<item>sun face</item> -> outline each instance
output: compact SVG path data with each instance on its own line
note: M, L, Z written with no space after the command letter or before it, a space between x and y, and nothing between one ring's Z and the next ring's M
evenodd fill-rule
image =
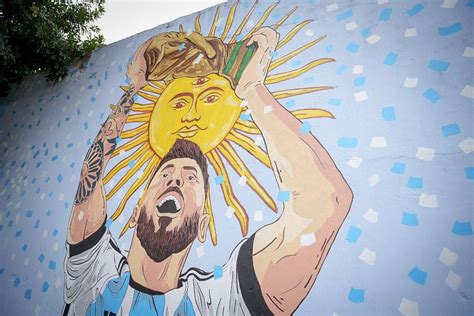
M242 109L240 105L241 101L235 94L228 80L216 74L212 74L202 77L184 77L173 80L163 91L153 110L149 126L149 141L152 149L158 156L163 157L169 150L178 138L185 138L199 145L204 154L215 148L227 135L239 117Z
M221 178L220 185L222 196L238 221L243 237L247 234L249 221L245 206L241 204L233 189L228 175L227 166L231 167L238 175L272 211L277 212L277 207L272 197L259 182L236 151L234 146L239 146L265 166L271 169L271 163L267 154L252 137L261 133L255 123L246 116L240 115L248 109L236 95L227 79L216 74L202 76L177 78L169 82L159 81L151 81L137 93L146 103L135 102L131 108L133 113L128 116L125 127L131 127L122 131L120 136L125 142L115 149L111 157L119 156L123 158L110 169L103 180L104 184L108 183L122 170L127 170L107 193L107 200L111 199L123 186L134 178L111 218L115 220L120 216L132 195L143 187L148 188L156 167L174 143L177 138L185 138L198 144L216 173ZM286 72L274 73L276 69L304 51L324 40L324 35L271 62L265 83L276 100L334 88L329 86L299 87L277 91L271 90L271 85L295 78L318 66L335 61L331 58L321 58L313 60L300 67ZM256 30L262 26L277 4L271 5L244 37L241 33L257 5L256 1L231 36L230 34L238 2L230 8L223 31L219 37L227 43L234 43L239 38L248 39ZM312 108L290 111L299 120L314 118L334 118L330 112L322 109ZM217 243L216 225L213 214L209 189L205 201L205 208L210 217L209 230L213 244ZM276 51L289 43L311 20L306 20L293 27L278 43ZM216 36L217 25L221 8L217 7L215 15L208 36ZM295 12L296 6L271 27L277 29ZM195 31L202 33L199 14L194 21ZM137 204L142 205L143 192ZM130 227L126 224L120 236ZM184 32L184 28L180 25L180 32ZM129 87L122 87L125 91Z

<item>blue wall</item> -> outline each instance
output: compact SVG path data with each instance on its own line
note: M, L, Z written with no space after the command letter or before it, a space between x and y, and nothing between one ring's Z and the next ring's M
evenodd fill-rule
M284 71L303 65L312 58L331 57L337 61L318 67L299 77L271 88L277 90L290 87L332 85L335 89L283 100L282 104L292 110L310 107L326 108L336 116L336 120L309 120L311 130L331 154L354 192L354 203L313 288L296 315L394 314L416 312L423 314L473 314L473 218L474 140L473 125L474 71L473 0L417 1L307 1L282 1L269 18L266 25L275 23L297 4L297 11L279 30L282 36L298 23L306 19L315 19L294 40L274 56L282 56L291 50L323 35L328 35L324 41L291 60ZM127 62L137 47L152 35L167 31L177 31L180 22L186 30L194 26L193 14L107 46L95 52L82 69L72 69L69 77L51 86L39 75L31 77L16 88L0 107L0 315L57 315L62 307L64 245L68 220L84 154L110 109L109 105L121 97L120 85L125 85ZM196 266L208 270L225 263L231 251L241 238L239 224L225 215L226 206L211 173L211 186L218 237L218 244L215 248L208 239L204 245L194 244L187 266ZM234 186L250 216L250 233L276 218L247 186ZM271 171L262 168L241 150L237 150L276 199L278 191ZM201 22L204 30L208 30L216 9L202 11ZM241 1L236 15L240 20L253 3ZM254 22L272 2L260 1L253 18ZM118 241L121 249L128 250L131 233ZM114 222L110 228L116 237L122 225ZM118 204L118 198L108 202L109 214ZM254 221L254 213L263 210L263 221ZM221 12L227 13L232 3L221 6Z

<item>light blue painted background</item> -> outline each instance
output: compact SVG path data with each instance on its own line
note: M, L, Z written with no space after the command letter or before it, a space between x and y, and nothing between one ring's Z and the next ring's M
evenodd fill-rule
M473 246L472 227L473 205L473 154L462 151L458 143L473 136L473 100L460 94L467 85L473 86L473 58L463 56L466 47L473 47L473 1L451 1L455 8L443 8L441 1L390 1L386 3L363 1L285 1L280 3L265 25L273 24L296 4L300 7L279 31L283 37L295 24L306 19L315 19L291 43L278 52L277 57L322 35L328 35L327 39L273 72L286 71L316 58L333 57L338 62L324 65L286 83L271 86L272 90L301 86L324 85L337 86L333 90L282 100L282 104L292 109L318 107L330 110L338 119L311 120L312 131L329 151L354 191L354 203L313 288L296 313L300 315L399 314L399 306L403 298L417 303L420 314L473 314ZM94 53L85 66L54 86L47 85L39 76L34 76L15 89L0 107L0 315L58 315L62 307L63 260L65 253L66 226L79 175L81 163L87 148L109 111L109 104L117 101L121 94L119 86L124 84L127 61L139 44L156 34L177 29L180 22L186 30L195 24L192 15L107 46ZM241 238L237 221L226 217L220 190L211 179L219 245L213 248L208 239L204 246L205 256L198 257L194 246L187 264L209 270L225 262L231 251ZM249 212L251 233L263 225L276 219L250 189L237 185L237 176L231 172L237 193ZM277 192L272 174L243 152L238 150L257 176L276 198ZM435 209L419 206L420 193L436 194L438 205ZM444 247L458 254L458 261L450 267L438 260ZM415 155L419 146L434 149L435 153L431 161L418 160ZM450 270L462 278L458 290L451 289L444 282ZM375 264L371 266L358 258L364 248L377 252ZM427 273L424 284L417 283L408 275L415 268ZM201 21L204 31L208 31L214 8L202 12ZM384 136L388 147L371 149L370 144L373 136ZM417 226L403 225L403 213L416 213ZM362 217L370 207L378 213L378 223L370 223ZM431 59L450 63L444 72L429 67ZM236 11L241 19L252 3L243 0ZM447 36L438 29L458 24L462 29ZM251 20L256 21L270 3L262 1ZM406 77L419 78L416 88L403 87ZM465 223L464 235L452 232L456 221ZM440 96L434 103L423 95L431 88ZM346 164L354 156L364 160L358 169ZM353 94L365 90L369 99L357 103ZM256 210L264 210L264 222L254 222L253 216ZM358 141L353 148L344 147L344 138L353 138ZM363 75L352 75L354 65L364 65ZM122 249L127 249L131 233L118 242ZM416 28L417 36L404 38L406 28ZM369 34L381 36L377 43L371 45L366 39ZM402 174L391 171L395 162L405 166ZM393 108L395 119L390 121L391 114L382 115L383 108ZM423 178L423 187L418 189L416 179L408 185L410 177ZM367 179L378 174L379 183L371 187ZM112 224L112 231L116 237L122 225ZM354 21L358 27L348 32L346 24ZM118 203L115 199L109 203L109 215ZM222 6L221 14L228 12L231 3ZM337 10L328 12L328 6L336 3ZM358 299L363 291L363 302L355 303ZM351 53L350 47L360 47Z

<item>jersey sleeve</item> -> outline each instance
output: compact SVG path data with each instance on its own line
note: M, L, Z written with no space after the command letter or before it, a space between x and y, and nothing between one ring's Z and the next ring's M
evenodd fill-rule
M252 253L254 236L247 239L243 240L233 251L227 263L223 266L215 266L214 273L206 274L196 269L191 269L183 276L187 284L188 296L194 296L195 305L202 315L272 315L265 302L254 270Z
M126 259L122 254L117 246L104 222L100 229L79 243L73 245L66 243L66 248L67 252L64 264L65 273L64 298L66 306L80 302L91 302L104 284L109 278L120 273L126 263Z

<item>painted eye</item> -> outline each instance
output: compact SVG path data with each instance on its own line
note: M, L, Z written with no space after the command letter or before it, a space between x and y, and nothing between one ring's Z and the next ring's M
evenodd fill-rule
M170 175L167 173L163 174L162 173L162 178L166 178Z
M185 107L186 103L185 105L185 102L181 101L179 101L175 103L174 107L177 109L179 109Z
M193 175L189 175L185 178L189 181L195 181L196 179L197 178Z
M208 103L213 103L219 100L219 96L216 94L210 94L212 95L208 95L205 99L205 102Z
M201 85L207 82L208 80L209 82L209 78L207 77L200 77L198 78L194 81L191 83L194 85Z

